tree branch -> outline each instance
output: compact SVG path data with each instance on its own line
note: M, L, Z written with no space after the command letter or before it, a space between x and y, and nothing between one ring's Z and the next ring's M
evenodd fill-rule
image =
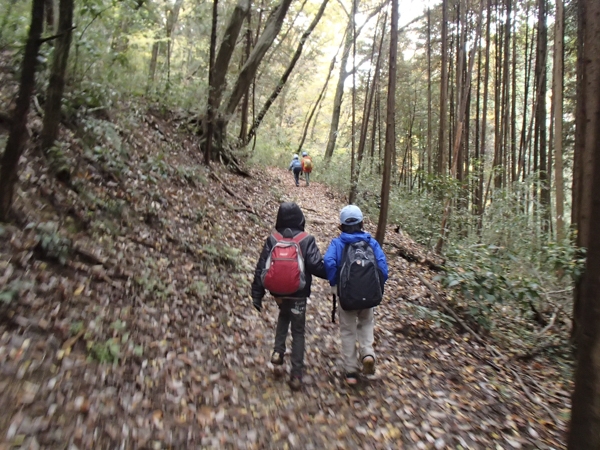
M76 29L77 28L76 26L72 26L72 27L66 30L64 30L60 33L44 38L40 39L40 44L42 44L58 38L62 37L66 34Z

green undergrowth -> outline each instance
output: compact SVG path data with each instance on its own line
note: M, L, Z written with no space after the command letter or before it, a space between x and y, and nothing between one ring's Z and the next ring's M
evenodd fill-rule
M569 359L568 335L570 331L573 285L583 270L584 258L573 246L570 238L558 243L540 231L540 223L534 221L532 213L523 211L525 193L530 188L529 181L507 190L492 193L480 225L472 210L461 207L461 197L465 196L459 185L450 179L426 178L419 187L416 182L411 190L393 181L390 197L388 224L398 226L403 233L430 250L434 248L439 238L445 198L451 198L452 211L444 247L445 269L436 278L446 289L447 301L480 332L492 335L515 351L524 353L542 342L549 348L563 348L558 352ZM356 202L372 221L376 222L379 214L381 182L379 175L370 173L369 161L361 178ZM320 172L315 177L346 196L349 191L349 157L334 158L326 171Z

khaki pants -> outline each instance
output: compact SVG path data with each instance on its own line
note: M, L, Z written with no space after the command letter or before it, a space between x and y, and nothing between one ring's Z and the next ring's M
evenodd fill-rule
M340 308L339 313L340 330L342 345L343 366L346 373L353 373L357 372L362 368L362 364L359 364L358 357L363 358L368 355L375 357L375 353L373 348L374 334L374 319L373 308L366 309L362 310L346 311ZM357 351L357 341L358 343L358 354Z

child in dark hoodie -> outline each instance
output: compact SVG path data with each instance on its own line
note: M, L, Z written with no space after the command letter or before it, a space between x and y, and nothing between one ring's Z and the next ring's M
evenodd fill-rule
M305 284L303 288L294 293L284 297L275 297L279 310L273 353L271 357L271 363L275 365L282 365L285 352L286 337L291 323L292 343L291 362L292 364L290 386L293 390L299 390L302 385L302 376L304 365L306 304L311 292L312 275L325 279L326 274L322 256L313 236L309 235L300 241L300 249L304 258L305 272ZM305 230L305 218L299 206L291 202L285 202L279 206L275 228L282 236L292 238ZM262 274L271 251L276 242L275 238L270 234L265 243L257 264L251 290L253 306L260 312L262 308L262 300L265 294L265 290L262 280Z

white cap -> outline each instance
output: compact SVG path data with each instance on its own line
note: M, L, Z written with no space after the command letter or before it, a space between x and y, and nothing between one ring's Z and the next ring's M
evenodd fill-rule
M340 215L340 223L344 225L352 225L357 224L363 221L363 215L359 207L355 205L348 205L341 210Z
M293 157L293 159L298 159L299 158L297 154L294 154Z

